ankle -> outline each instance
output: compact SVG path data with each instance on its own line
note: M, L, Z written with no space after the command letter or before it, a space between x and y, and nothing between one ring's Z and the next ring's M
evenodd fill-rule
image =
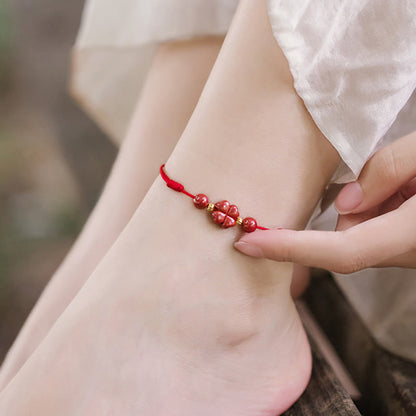
M151 315L163 304L163 309L170 312L166 318L171 320L169 326L183 336L183 328L197 321L199 329L195 329L195 339L221 340L222 345L240 344L241 340L248 339L261 328L272 326L293 312L293 306L289 294L292 266L288 263L279 263L264 259L254 259L243 255L233 248L233 242L240 237L235 228L223 229L214 224L208 214L194 207L191 199L166 187L162 179L158 178L153 184L129 226L129 247L135 246L137 269L132 280L134 286L128 292L136 296L151 293L146 299L147 303L140 301L138 308L145 308L136 312L138 316L145 314ZM144 282L137 278L137 270L142 270L153 275L151 282ZM201 321L207 324L201 326Z

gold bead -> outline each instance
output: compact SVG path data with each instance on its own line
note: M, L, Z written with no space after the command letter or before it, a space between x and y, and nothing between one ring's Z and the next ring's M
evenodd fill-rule
M214 203L209 203L206 209L211 212L214 211L214 207L215 207Z
M243 223L243 218L242 217L238 217L236 221L237 224L240 225Z

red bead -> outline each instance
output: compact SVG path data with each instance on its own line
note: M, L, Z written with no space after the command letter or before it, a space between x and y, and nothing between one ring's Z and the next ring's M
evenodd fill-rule
M218 224L222 224L224 221L226 217L226 214L220 211L213 211L211 215L214 222L214 223Z
M255 231L257 227L257 223L255 219L250 217L248 217L244 219L242 225L244 231L248 233Z
M211 214L214 222L221 225L223 228L227 228L237 225L234 216L236 214L238 218L238 210L236 206L231 204L228 201L224 200L218 202L214 205L216 210L215 209Z
M220 201L215 204L215 208L222 212L226 213L226 214L235 219L237 219L239 215L239 212L237 206L232 204L232 206L228 201L224 200Z
M235 219L237 219L239 217L239 213L238 209L236 205L231 205L227 213L227 215Z
M224 228L228 228L236 225L236 223L235 219L227 215L224 220L222 224L223 229Z
M218 201L220 202L215 203L215 208L222 212L226 214L228 211L230 207L230 203L228 201L224 200L222 201Z
M208 197L204 194L198 194L194 197L193 202L196 208L201 209L203 209L207 207L209 203L209 201Z

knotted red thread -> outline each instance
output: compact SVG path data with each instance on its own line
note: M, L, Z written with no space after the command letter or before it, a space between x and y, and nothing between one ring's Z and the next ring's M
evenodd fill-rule
M229 214L231 213L220 208L226 203L229 207L228 201L220 201L215 204L209 203L208 198L203 194L194 195L186 191L182 184L171 179L168 176L164 171L165 164L160 166L160 174L162 178L166 183L168 187L178 192L181 192L194 199L194 205L198 208L203 208L208 207L207 209L212 212L213 221L225 228L227 228L236 224L237 223L243 225L243 229L247 232L251 232L256 229L269 230L269 228L259 226L254 218L249 217L242 219L239 215L237 210L237 215ZM201 198L202 197L203 202L201 205ZM237 207L233 206L236 210Z
M187 195L192 198L196 198L194 197L196 196L191 194L185 190L183 185L175 181L174 181L167 176L163 169L165 165L164 163L160 168L160 173L162 177L166 183L168 187L176 191L181 192Z

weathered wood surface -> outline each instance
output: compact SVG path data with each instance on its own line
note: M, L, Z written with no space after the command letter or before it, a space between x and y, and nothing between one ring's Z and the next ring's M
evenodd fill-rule
M284 416L359 416L360 413L344 388L340 383L332 370L325 360L320 352L312 341L311 342L313 357L313 369L311 379L307 388L300 398L289 410L284 413Z
M350 372L362 394L359 406L362 413L367 416L382 416L386 415L399 416L416 416L416 364L405 360L390 353L377 346L359 317L351 307L330 276L326 274L317 276L313 279L313 283L306 293L304 298L309 308L336 349L338 354Z

